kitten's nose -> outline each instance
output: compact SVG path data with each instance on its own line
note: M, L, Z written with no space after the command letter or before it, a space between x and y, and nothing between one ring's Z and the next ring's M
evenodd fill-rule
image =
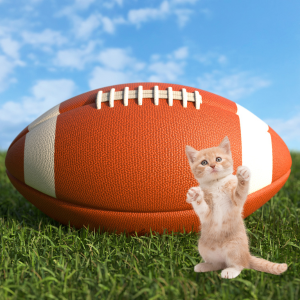
M216 165L211 165L210 168L211 166L214 170L215 166Z

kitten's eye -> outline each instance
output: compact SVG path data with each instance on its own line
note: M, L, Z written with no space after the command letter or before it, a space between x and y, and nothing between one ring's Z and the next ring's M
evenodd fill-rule
M205 160L204 160L200 163L203 165L205 165L209 163Z
M222 158L221 157L217 157L216 160L217 162L221 162L222 160Z

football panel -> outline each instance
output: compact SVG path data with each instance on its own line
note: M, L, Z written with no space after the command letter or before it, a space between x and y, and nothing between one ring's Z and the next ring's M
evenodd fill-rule
M273 153L272 158L273 156L273 174L272 181L276 181L277 179L282 177L291 167L292 165L292 161L289 149L285 143L277 133L270 127L269 126L269 131L272 141L273 148L272 149Z
M111 232L115 230L119 233L126 231L132 235L136 231L140 235L150 232L150 229L163 234L164 229L168 229L168 231L183 232L183 226L186 232L195 231L199 231L199 221L193 210L189 210L173 212L157 213L138 213L107 211L92 209L78 206L53 198L38 191L22 183L16 179L7 171L7 174L15 188L29 201L40 210L55 220L65 225L69 224L79 229L80 228L89 226L90 230L101 228L103 230L107 230Z
M251 172L251 177L249 190L249 194L257 191L272 183L272 169L273 171L272 162L272 144L271 137L268 131L268 125L252 113L237 103L237 114L240 119L242 146L242 165L247 166Z
M32 127L26 135L24 154L24 180L25 184L41 192L50 196L55 197L54 169L55 136L57 115L56 115L37 125Z
M57 105L53 107L44 113L36 119L28 126L28 130L31 131L36 127L39 125L44 125L42 124L50 119L56 119L60 112L59 111L60 104L57 104Z
M55 147L55 180L56 198L75 204L100 209L122 211L147 212L177 211L189 209L189 205L184 201L189 187L198 185L191 172L185 152L186 144L198 149L213 147L219 144L226 134L229 138L232 148L235 171L241 163L241 145L239 121L239 117L234 113L203 103L200 110L196 110L193 103L189 102L185 109L180 101L175 101L171 108L165 101L161 101L158 106L153 104L153 99L145 99L140 107L135 100L130 100L127 108L120 101L116 101L112 109L107 102L103 103L101 109L97 110L95 104L85 105L59 115L57 119Z
M10 145L8 149L8 152L12 146L21 138L29 132L28 127L28 126L22 130L13 141Z
M290 174L291 170L290 170L280 178L275 181L271 184L260 190L248 195L246 202L244 206L244 216L245 218L251 214L262 206L267 202L283 187L287 180Z
M13 176L19 180L24 183L24 155L25 143L26 135L25 135L21 137L12 145L11 145L7 152L7 154L5 160L5 164L6 168Z
M16 179L7 170L7 175L16 189L29 201L39 209L53 219L65 225L69 224L78 228L89 226L90 230L101 228L105 230L112 231L116 230L118 234L125 231L132 233L136 232L140 235L150 232L150 228L154 231L161 233L166 229L170 232L173 230L183 232L183 226L186 232L190 232L191 230L198 231L200 223L198 218L192 209L186 211L153 213L137 213L106 211L86 208L70 204L51 197L33 189ZM264 204L280 190L288 178L290 171L284 176L265 188L250 195L248 197L244 207L244 217L246 217Z

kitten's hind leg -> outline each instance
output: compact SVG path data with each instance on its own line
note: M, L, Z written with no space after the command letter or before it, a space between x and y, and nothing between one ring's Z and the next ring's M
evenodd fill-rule
M224 278L228 279L232 279L238 276L241 272L243 268L244 267L239 268L235 267L231 267L224 269L221 273L221 277Z
M225 267L225 263L199 263L194 267L194 271L197 272L204 272L215 271L223 269Z

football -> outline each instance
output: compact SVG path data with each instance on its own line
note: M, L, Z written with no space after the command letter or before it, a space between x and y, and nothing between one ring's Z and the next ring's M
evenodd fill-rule
M186 202L186 196L189 189L198 185L191 172L185 150L188 145L198 150L218 146L225 136L229 138L234 166L234 175L238 166L248 166L251 171L251 177L249 194L244 207L243 217L247 217L263 205L280 190L289 177L292 162L289 150L278 134L264 122L239 104L209 92L196 88L174 84L156 83L131 83L106 87L91 91L64 101L46 112L25 128L14 140L8 150L5 162L7 175L14 186L25 198L47 215L65 225L110 231L142 235L152 230L161 233L165 231L186 232L199 230L199 220L190 204Z

